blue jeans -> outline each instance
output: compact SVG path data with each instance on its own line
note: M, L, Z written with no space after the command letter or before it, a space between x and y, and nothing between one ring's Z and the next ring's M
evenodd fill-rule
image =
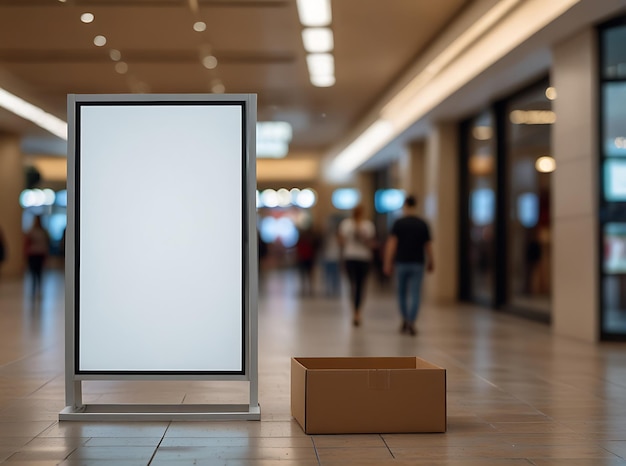
M417 318L421 297L421 289L424 272L424 264L420 263L395 263L396 272L398 300L400 311L404 320L412 324Z

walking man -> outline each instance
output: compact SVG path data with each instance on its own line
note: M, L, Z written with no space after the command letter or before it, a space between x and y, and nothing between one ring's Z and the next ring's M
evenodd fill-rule
M402 217L394 222L390 235L385 246L384 273L390 277L395 265L396 274L398 302L403 321L400 333L408 333L413 336L417 333L415 325L419 310L423 277L425 268L428 272L434 271L434 262L430 232L428 225L424 220L417 216L416 209L417 202L415 196L409 195L405 199Z

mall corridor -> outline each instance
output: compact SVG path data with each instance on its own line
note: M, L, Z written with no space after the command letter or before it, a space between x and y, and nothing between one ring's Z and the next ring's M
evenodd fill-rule
M275 271L263 278L259 306L259 393L262 421L117 423L58 421L58 413L64 406L64 279L58 269L45 275L42 300L33 302L27 297L28 282L0 280L0 463L10 465L250 465L373 465L580 466L626 466L626 354L621 346L609 343L593 344L553 335L547 325L468 305L425 305L418 321L418 336L401 335L392 292L371 282L361 327L352 327L347 298L299 297L297 275L288 271ZM290 414L290 358L294 356L418 356L447 369L447 432L442 434L306 435ZM168 382L88 382L84 390L84 401L103 403L211 403L248 395L228 382Z

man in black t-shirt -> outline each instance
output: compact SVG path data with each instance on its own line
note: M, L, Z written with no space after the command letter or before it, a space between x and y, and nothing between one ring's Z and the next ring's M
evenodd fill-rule
M396 273L398 301L403 320L401 332L416 335L415 323L418 314L421 297L421 288L425 269L430 272L434 270L434 263L430 231L427 223L416 215L416 200L414 196L407 196L404 205L404 216L394 222L390 235L385 246L384 273L390 276L395 265Z

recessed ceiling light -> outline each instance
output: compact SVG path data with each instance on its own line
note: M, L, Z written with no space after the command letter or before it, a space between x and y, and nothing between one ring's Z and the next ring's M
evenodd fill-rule
M202 32L206 30L207 26L205 22L201 21L198 21L194 23L193 27L194 31L198 32Z
M318 76L314 75L310 75L310 80L313 85L317 87L330 87L334 85L336 81L334 75L322 75Z
M546 97L550 100L555 100L557 97L557 92L555 87L550 86L550 87L547 88L545 92Z
M94 21L94 15L91 13L83 13L80 18L83 23L90 23Z
M126 62L120 61L115 64L115 70L120 74L126 74L128 70L128 66Z
M208 69L213 69L217 67L218 62L216 57L212 55L208 55L203 58L202 61L203 66Z
M311 27L328 26L331 22L332 18L330 0L297 0L297 4L298 12L301 24L305 26Z
M110 57L113 61L119 61L121 58L121 53L119 50L115 49L111 49L109 53Z
M221 94L225 92L225 85L218 80L214 80L211 87L212 92L217 94Z
M102 35L98 35L94 38L93 42L95 46L101 47L105 45L107 41L106 37Z
M310 53L319 53L332 51L334 46L333 33L329 28L305 28L302 32L302 37L305 50Z
M326 53L316 53L307 55L306 59L310 75L321 76L326 76L334 74L334 58L332 54Z
M556 162L554 158L550 156L542 156L537 159L535 165L536 170L542 173L550 173L556 170Z

